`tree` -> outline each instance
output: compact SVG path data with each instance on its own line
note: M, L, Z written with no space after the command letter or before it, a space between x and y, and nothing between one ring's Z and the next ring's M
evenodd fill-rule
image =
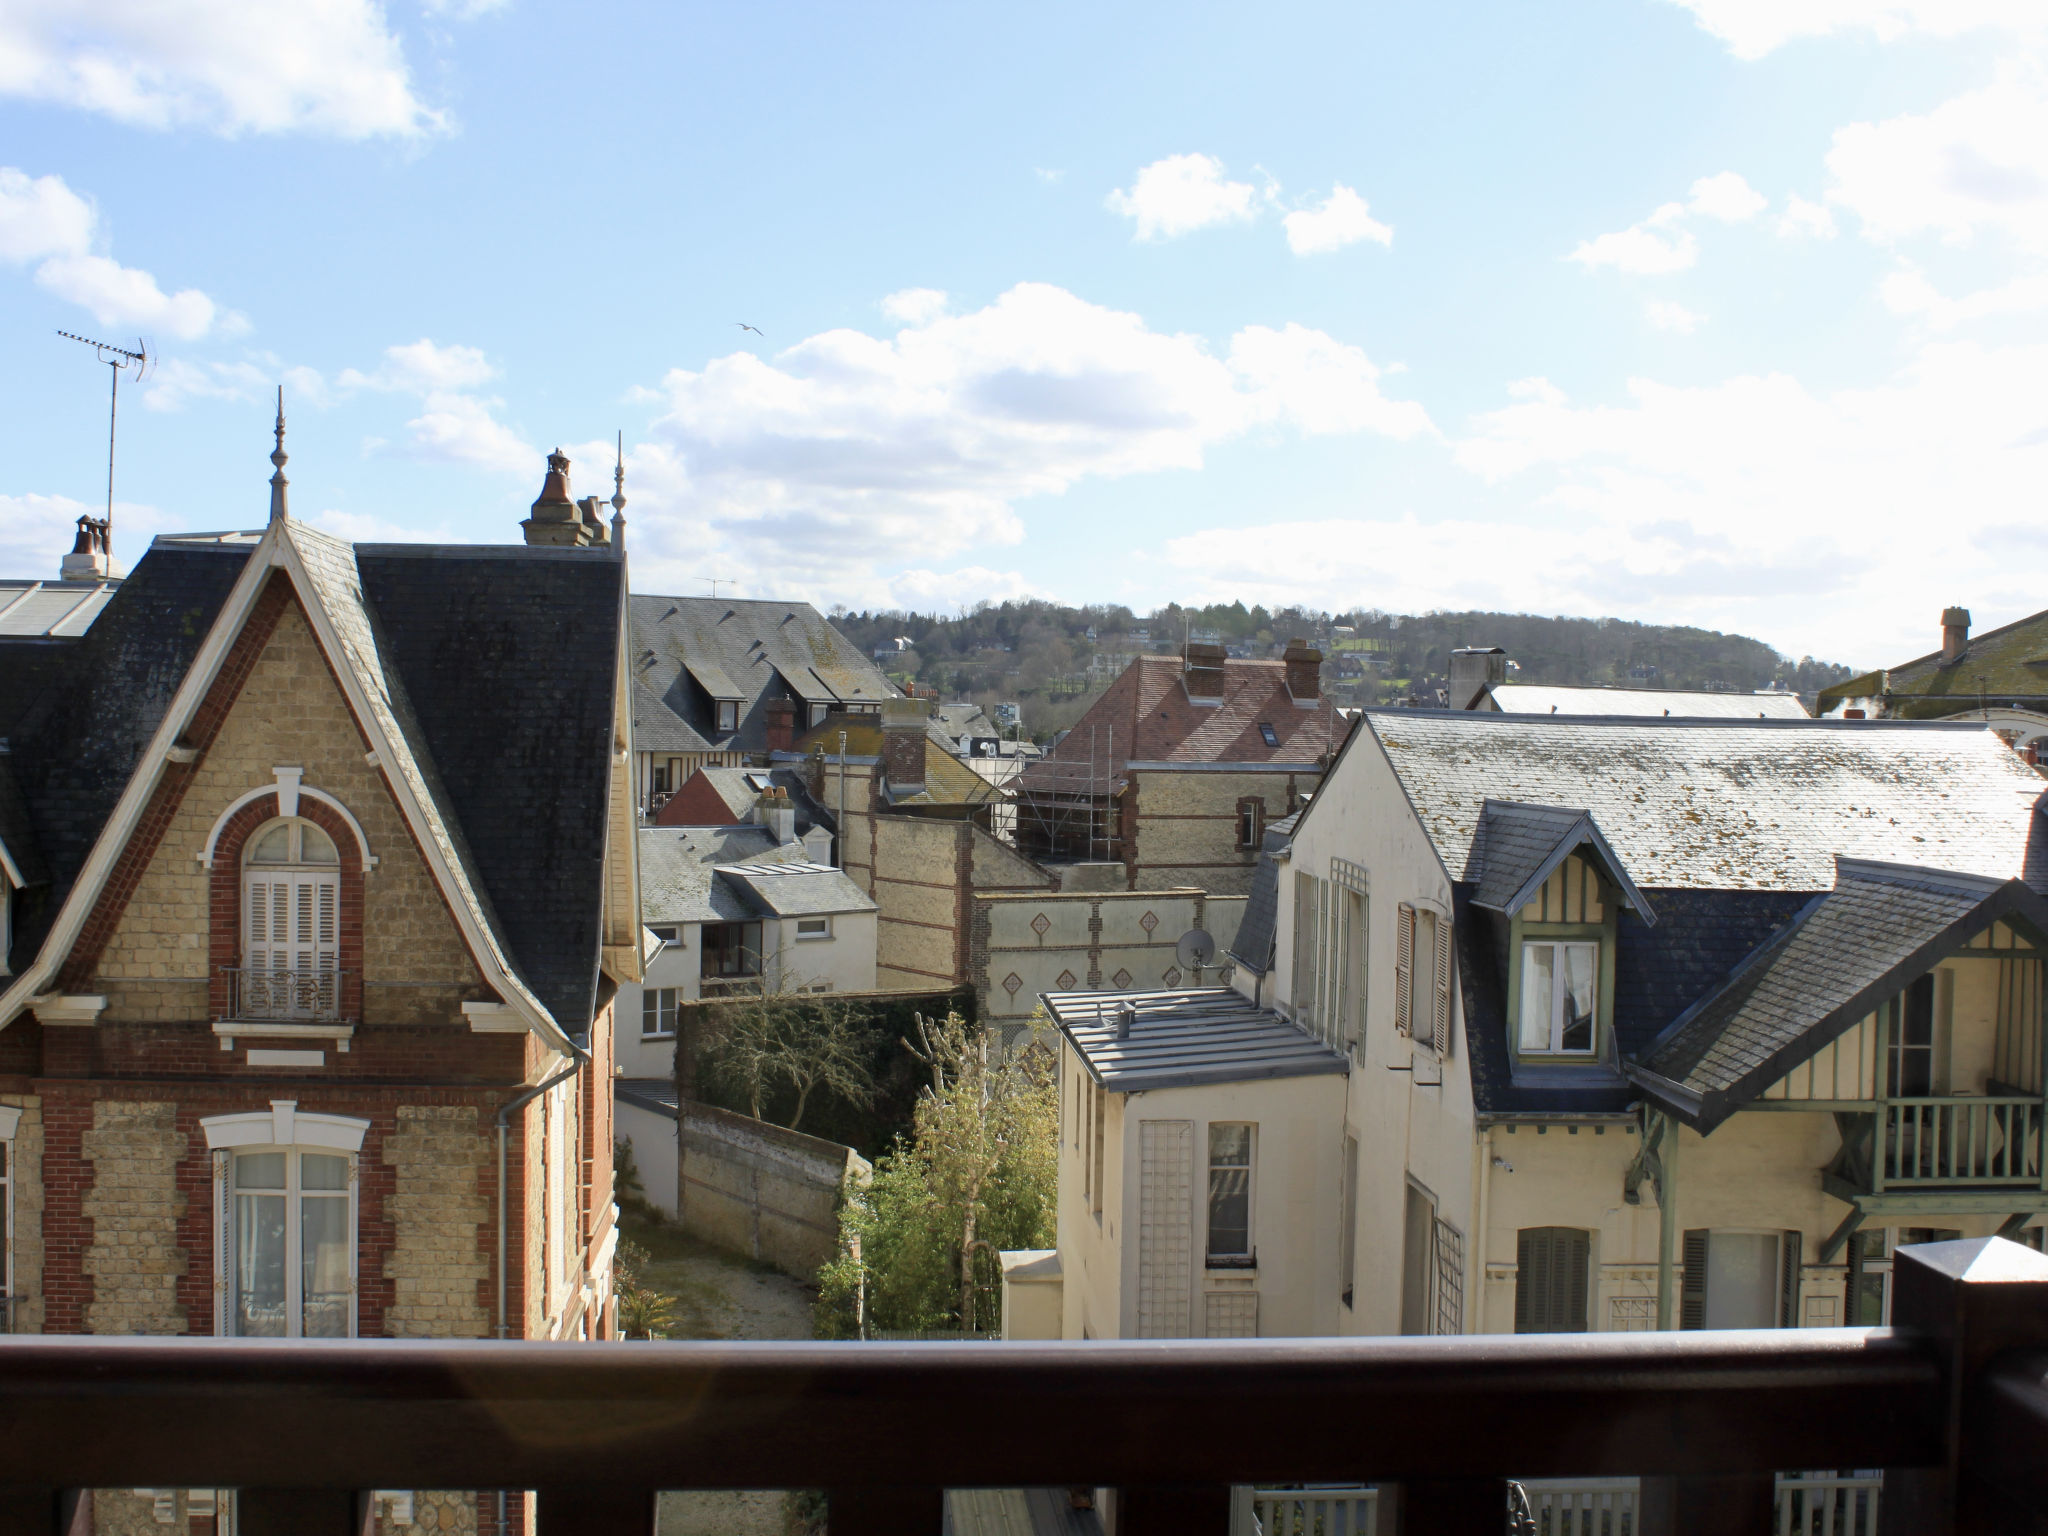
M764 1102L778 1085L787 1085L796 1095L787 1128L798 1130L813 1095L822 1090L861 1108L871 1104L877 1091L871 1067L874 1033L866 1011L825 994L800 995L787 990L757 990L719 1007L701 1058L704 1072L721 1088L745 1100L754 1119L762 1119Z
M1053 1240L1057 1169L1057 1087L1049 1053L1037 1046L1003 1060L985 1032L950 1013L942 1020L917 1018L917 1042L902 1042L931 1074L915 1108L913 1138L879 1160L869 1187L852 1198L842 1213L842 1252L820 1275L819 1327L826 1336L846 1336L880 1330L975 1329L993 1320L979 1317L977 1272L988 1274L993 1256L1005 1248L1048 1247Z

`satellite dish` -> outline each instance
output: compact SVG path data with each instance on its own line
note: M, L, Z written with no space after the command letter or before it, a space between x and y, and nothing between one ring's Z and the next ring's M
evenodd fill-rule
M1183 934L1177 944L1177 959L1183 969L1196 970L1211 963L1215 957L1216 947L1212 935L1202 929L1194 928Z

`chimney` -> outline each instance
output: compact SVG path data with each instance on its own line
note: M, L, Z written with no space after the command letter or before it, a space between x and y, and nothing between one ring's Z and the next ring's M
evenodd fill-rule
M890 790L906 794L923 792L926 782L926 762L928 705L924 701L913 699L889 699L882 702L883 767L885 782Z
M1223 697L1227 654L1224 645L1211 642L1195 642L1187 647L1184 685L1189 698L1219 700Z
M1943 666L1951 666L1959 662L1966 653L1971 619L1969 611L1961 607L1949 607L1942 612L1942 639L1941 656Z
M548 469L540 495L532 505L529 518L522 523L526 544L534 546L583 547L591 542L590 529L569 493L569 459L558 449L547 459Z
M762 792L755 809L755 821L772 834L778 847L796 840L794 804L786 789L772 785Z
M596 545L610 544L609 532L599 510L602 503L595 495L581 499L576 503L590 543Z
M787 752L793 750L796 705L787 698L769 699L764 707L765 737L766 750L770 752Z
M1289 641L1283 656L1288 690L1296 701L1310 701L1320 698L1320 668L1323 658L1320 650L1309 645L1305 639L1297 637Z
M61 560L60 579L64 581L98 581L110 579L113 574L104 521L82 514L77 520L77 532L73 550Z
M1472 710L1486 707L1487 687L1505 682L1507 663L1506 653L1499 647L1455 649L1450 656L1449 679L1445 707L1455 710Z

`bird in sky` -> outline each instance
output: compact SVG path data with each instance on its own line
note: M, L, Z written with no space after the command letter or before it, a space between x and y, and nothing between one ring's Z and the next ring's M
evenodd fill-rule
M738 327L744 331L749 331L765 339L765 335L757 327L741 322L734 322Z

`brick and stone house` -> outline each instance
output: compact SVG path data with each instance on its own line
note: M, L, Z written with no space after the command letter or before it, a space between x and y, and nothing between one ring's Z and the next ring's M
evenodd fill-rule
M260 532L156 541L80 641L64 647L0 647L0 908L0 1152L4 1152L5 1274L14 1332L292 1337L612 1337L612 995L641 974L625 654L626 565L615 547L348 545L285 517L281 445L269 524Z

